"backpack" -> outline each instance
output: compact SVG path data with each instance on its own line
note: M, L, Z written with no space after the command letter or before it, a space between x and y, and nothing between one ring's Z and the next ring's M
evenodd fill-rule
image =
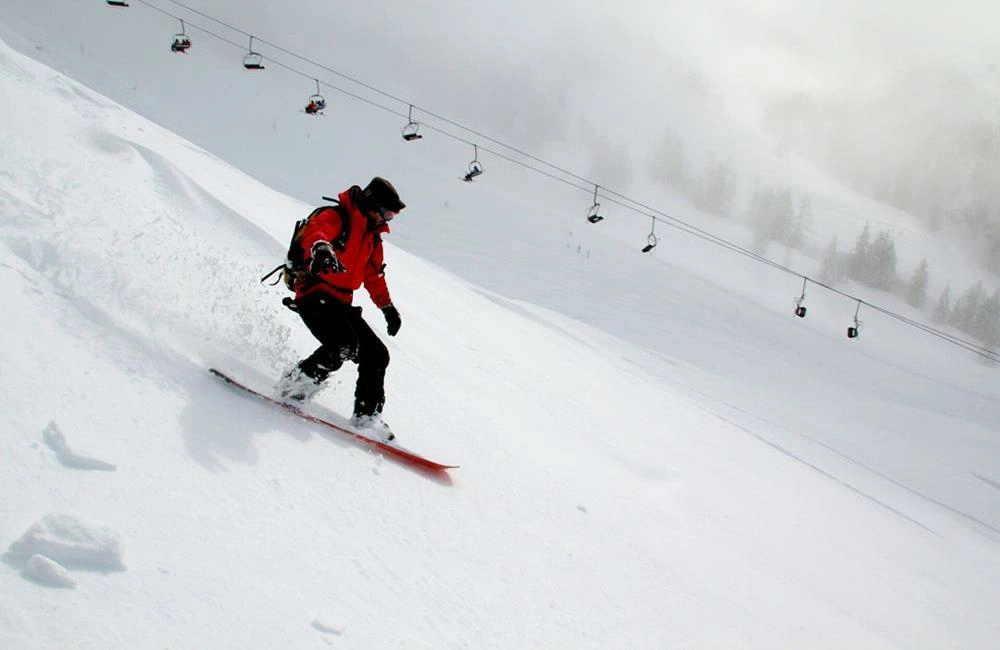
M344 207L340 205L339 201L323 196L324 200L332 202L334 206L321 206L315 209L305 218L297 221L294 227L285 262L260 279L262 283L276 273L281 272L279 280L283 281L289 291L294 291L295 285L309 277L309 269L305 262L305 251L301 242L305 228L313 217L327 210L334 209L341 219L340 234L331 244L335 251L342 252L350 235L350 219Z

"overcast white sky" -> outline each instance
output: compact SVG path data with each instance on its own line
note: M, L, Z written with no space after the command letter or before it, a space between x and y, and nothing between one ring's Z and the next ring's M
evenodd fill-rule
M638 146L664 125L688 133L718 132L721 121L756 130L770 102L796 92L833 108L803 128L857 144L859 160L909 156L911 144L979 117L1000 115L1000 39L996 39L1000 3L970 0L946 3L925 0L765 1L710 0L698 3L633 0L582 3L517 1L498 3L446 1L420 4L390 1L345 6L327 22L303 23L317 51L375 79L386 80L403 94L516 143L530 146L558 138L588 138L599 148L603 139L620 137ZM295 11L311 15L312 9L298 2ZM862 146L877 139L877 151Z
M465 2L456 0L416 3L400 0L346 3L307 0L288 5L250 0L245 13L227 18L249 30L256 29L277 42L296 44L349 71L368 73L375 80L392 80L392 89L425 105L440 105L444 91L461 111L489 113L490 121L504 122L508 107L489 108L498 93L508 92L540 109L543 122L560 119L572 102L585 101L613 112L630 103L664 101L677 94L675 84L682 81L706 94L732 114L753 119L765 94L786 91L860 95L878 94L897 79L937 81L944 75L963 77L993 88L976 90L996 97L1000 74L988 74L990 65L1000 65L1000 39L994 38L1000 19L1000 3L970 0L945 3L924 0L766 1L708 0L700 3L627 0L612 2ZM190 1L191 5L213 14L228 15L227 0ZM591 114L589 121L600 121L600 114Z
M681 132L709 155L735 148L746 133L756 131L771 101L797 92L824 106L821 116L811 112L799 132L814 138L847 142L846 151L861 160L910 156L910 144L979 115L1000 116L1000 70L1000 40L994 37L1000 21L1000 3L971 0L955 2L884 0L877 1L713 0L698 3L633 0L590 2L499 2L376 0L360 3L301 0L294 3L248 0L234 13L232 0L185 0L196 8L507 142L547 157L550 146L570 141L590 147L596 165L605 184L627 190L627 165L641 164L665 128ZM75 30L90 62L99 58L98 40L121 39L123 29L134 29L145 41L120 47L132 59L147 44L153 24L170 32L176 25L136 3L127 17L117 10L70 1L0 0L11 24L35 22L38 34ZM194 94L200 82L213 92L232 71L203 69L186 83ZM246 166L236 145L221 148L180 124L169 125ZM147 67L142 86L146 98L156 94L149 75L160 70ZM194 16L190 19L242 42L243 37ZM174 14L191 14L167 0L148 0ZM177 66L155 51L157 66ZM113 72L124 84L137 85L121 71ZM818 150L829 142L803 143ZM292 79L285 85L298 88L302 80ZM161 106L174 98L156 98Z

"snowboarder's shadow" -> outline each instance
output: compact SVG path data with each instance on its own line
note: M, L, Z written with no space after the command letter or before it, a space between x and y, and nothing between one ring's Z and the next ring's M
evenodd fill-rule
M277 433L291 436L305 443L313 437L313 432L298 419L252 397L240 394L217 378L200 369L199 376L193 379L190 400L180 417L186 449L191 457L204 468L213 472L224 471L226 461L254 465L258 462L258 451L255 441L258 436ZM257 381L262 388L268 385Z
M198 376L191 380L192 391L190 400L180 417L187 451L195 461L209 471L216 472L225 470L225 461L254 465L259 460L255 439L262 434L290 435L301 442L309 442L316 435L348 451L360 449L381 463L383 457L342 434L314 424L227 384L203 369L198 369ZM231 360L226 365L241 380L266 394L273 381L249 368ZM312 402L307 411L338 426L350 428L349 420L335 411ZM401 466L424 475L442 485L452 485L451 478L445 473L429 471L402 462Z

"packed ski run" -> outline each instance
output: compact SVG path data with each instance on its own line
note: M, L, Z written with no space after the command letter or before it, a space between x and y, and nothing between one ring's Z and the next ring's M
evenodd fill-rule
M497 188L518 178L491 165L490 184L457 182L438 152L436 170L378 139L363 158L332 163L329 182L307 202L283 196L190 142L20 52L47 53L12 29L0 45L0 96L13 100L0 118L0 269L5 317L0 347L2 482L9 490L0 514L0 648L323 647L585 648L626 647L991 648L1000 632L992 612L1000 599L1000 478L996 370L910 331L870 325L858 342L843 337L842 306L832 297L811 296L809 319L795 319L788 302L799 288L746 264L666 239L644 258L620 226L568 235L564 221L548 219L559 204L528 180L512 198ZM383 411L397 438L387 445L351 430L360 371L346 362L305 405L272 402L284 374L316 350L317 342L298 314L281 305L288 291L257 282L285 253L292 226L320 204L319 197L385 173L407 203L384 246L392 300L404 322L390 338L386 302L357 291L355 304L389 353ZM216 367L259 395L250 399L205 370ZM306 145L309 127L292 122L279 130Z

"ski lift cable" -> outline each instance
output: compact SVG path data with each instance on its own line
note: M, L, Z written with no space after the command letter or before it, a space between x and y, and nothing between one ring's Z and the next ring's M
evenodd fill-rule
M999 360L998 353L962 338L878 306L785 266L676 218L604 187L607 193L616 196L669 219L675 223L663 222L677 229L743 255L789 274L802 278L804 282L811 282L823 288L876 310L897 320L990 359ZM613 198L606 196L606 200L647 216L652 216L642 210L637 210Z
M257 36L257 40L276 50L324 70L392 100L408 105L438 120L505 148L538 163L542 164L585 184L589 186L595 183L570 171L551 163L485 134L477 130L450 119L404 99L352 76ZM249 36L249 32L194 8L178 0L165 0L244 35ZM145 4L149 4L144 0L136 0Z
M897 313L869 302L770 260L697 228L688 229L685 222L674 223L665 221L653 215L625 204L605 195L606 200L658 221L693 236L698 237L732 251L746 255L779 270L802 278L804 283L809 282L877 311L898 321L916 328L943 340L993 361L1000 361L1000 354L975 343Z
M958 337L943 332L918 322L912 322L907 318L895 313L876 306L868 305L877 311L887 316L919 329L930 335L934 336L959 347L963 348L988 360L996 362L1000 362L1000 353L967 341Z
M909 318L878 306L867 303L862 303L876 311L916 328L970 350L975 351L995 360L1000 360L1000 353L967 340L955 335L943 331L921 322Z
M406 101L392 94L259 37L176 0L165 0L243 35L250 36L276 50L319 68L392 100L407 105L410 112L404 113L359 94L318 78L295 67L268 57L260 57L288 71L326 86L335 91L399 117L404 117L412 121L413 107L444 123L472 134L549 168L573 180L531 165L510 155L478 144L466 138L434 125L423 122L423 127L456 141L476 147L492 155L589 194L597 183L563 168L420 106ZM602 185L605 200L690 235L697 237L786 273L802 278L832 292L869 307L889 317L991 360L1000 361L1000 354L982 346L861 299L792 269L662 211ZM145 0L134 0L139 3L243 51L245 46L211 30L187 21Z
M641 215L652 218L668 226L715 244L736 253L740 254L784 272L801 277L802 274L727 240L679 219L672 217L660 211L628 198L624 197L629 203L615 197L622 195L602 187L606 192L603 198L609 202Z
M415 108L433 118L472 134L540 164L583 184L569 182L553 173L544 171L491 149L482 149L503 159L533 170L546 176L582 190L599 184L582 176L487 135L418 105L410 103L390 93L259 37L253 36L257 41L281 52L341 77L390 99L407 105L411 111ZM684 225L681 229L691 233L697 232L733 251L741 253L790 273L797 274L755 253L698 228L684 221L602 186L606 193L639 206L648 212L632 210L646 216L651 212ZM249 32L187 5L179 0L165 0L244 35L251 36ZM402 117L401 113L350 91L331 84L326 84L335 90ZM471 141L425 122L423 127L466 144L476 144ZM276 62L272 57L267 60L306 78L315 78L291 66ZM628 205L612 200L617 205L631 209ZM145 0L136 0L148 6L154 6ZM168 15L172 15L164 10L153 7ZM408 113L407 118L412 120L412 113ZM235 45L232 41L216 36Z
M270 57L263 56L258 52L254 52L264 61L307 79L316 81L317 85L322 85L350 97L400 117L404 117L407 115L399 111L329 82L320 80L306 72ZM188 21L184 23L189 27L200 31L246 53L246 45L232 40L212 30ZM144 0L135 0L136 2L147 6L163 14L179 20L180 18ZM267 43L258 37L252 36L255 41L262 43ZM427 125L427 129L436 130L433 126ZM445 135L452 135L442 131L438 131Z
M333 74L389 99L412 107L440 121L495 144L568 176L589 186L595 183L573 172L547 161L465 125L429 110L373 85L288 49L276 43L264 39L255 35L256 40L278 51ZM192 7L178 0L165 0L245 36L250 36L249 32ZM153 6L145 0L135 0L149 6Z
M425 129L438 133L457 142L472 146L499 158L528 169L579 190L590 192L591 183L585 186L575 183L543 169L539 169L500 151L479 145L471 140L429 123L420 123ZM399 117L410 119L413 114L399 111L325 80L320 80L308 73L271 57L261 57L269 63L307 79L313 80L335 91ZM188 21L187 25L242 51L246 52L246 46L230 39L212 30ZM179 17L144 0L135 1L179 21ZM250 36L249 32L230 27L239 33ZM264 39L254 36L255 41L268 44ZM226 23L205 15L212 20L228 27ZM203 16L203 12L191 10Z
M396 101L407 103L399 98L350 77L275 45L264 39L189 7L175 0L166 0L247 36L251 36L259 43L263 43L281 52L286 53L318 67L338 75ZM412 119L412 112L404 113L327 81L320 80L306 72L270 57L261 57L269 62L288 71L321 84L343 94L383 110L397 116ZM214 31L187 21L187 25L245 52L247 47ZM472 146L477 146L473 141L431 124L421 123L423 127L462 143ZM513 163L532 169L534 168L514 158L485 147L478 147L484 151ZM177 16L144 0L136 1L174 19L181 20ZM565 182L565 180L540 170L536 170L552 178ZM418 106L406 103L408 107L422 110ZM569 182L574 187L580 187Z
M266 40L257 36L257 40L281 52L348 80L385 97L417 109L429 116L507 149L530 160L541 164L582 183L588 190L597 183L564 168L549 162L418 105L410 103L386 91ZM651 212L683 225L682 229L692 234L699 233L711 241L715 241L724 247L796 276L804 277L801 273L772 261L754 252L692 225L667 213L635 200L623 194L602 186L606 193L627 202L634 204L649 212L632 210L647 216ZM244 35L250 36L249 32L192 7L179 0L165 0ZM333 88L345 94L402 117L401 113L328 83ZM511 157L502 155L495 151L483 148L492 154L566 183L554 174L544 172ZM475 144L469 140L424 123L424 127L466 144ZM281 66L308 78L314 78L290 66ZM583 189L580 185L566 182L567 185ZM154 6L145 0L136 0L148 6ZM629 206L616 202L621 208ZM412 120L412 112L407 117Z
M989 359L1000 361L1000 353L960 337L880 306L864 300L808 276L802 276L808 278L809 282L849 299L905 324L947 341Z
M287 49L275 43L256 36L256 40L278 51L333 74L392 100L407 104L408 102L379 88L297 53ZM250 33L236 26L217 18L177 0L164 0L246 36L250 36ZM144 4L150 4L144 0L135 0Z
M606 191L606 199L620 206L632 209L648 216L652 213L659 216L659 220L665 223L671 222L679 225L687 232L716 243L750 258L791 274L801 276L801 274L790 268L773 261L757 253L698 227L658 209L638 201L607 188L601 187ZM622 201L638 206L642 210L636 210Z
M859 298L808 276L802 276L816 285L884 314L890 316L907 324L952 341L976 348L991 354L996 354L988 349L977 344L924 323L907 317Z

